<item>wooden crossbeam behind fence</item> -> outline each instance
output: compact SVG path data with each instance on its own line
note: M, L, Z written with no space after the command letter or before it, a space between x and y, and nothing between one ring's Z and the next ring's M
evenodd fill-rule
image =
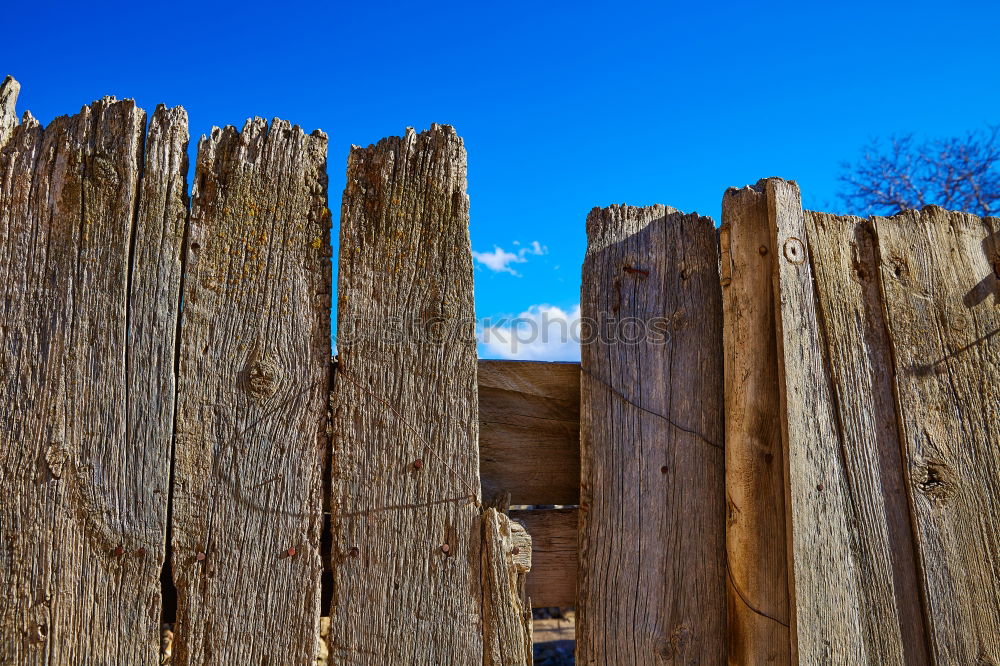
M180 107L146 114L132 102L105 98L43 127L28 114L17 122L17 83L7 78L0 94L0 664L442 663L525 666L531 662L531 606L578 605L577 655L581 663L1000 664L1000 445L1000 231L996 220L932 208L869 220L802 211L797 184L773 178L724 194L722 226L663 206L595 209L588 218L581 300L584 339L581 365L476 360L465 148L452 127L438 125L351 151L341 214L338 301L338 361L329 364L331 284L326 136L277 120L217 129L201 140L188 202L187 117Z

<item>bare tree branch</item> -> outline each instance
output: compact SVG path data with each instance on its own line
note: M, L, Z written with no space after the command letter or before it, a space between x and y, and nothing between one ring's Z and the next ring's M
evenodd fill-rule
M864 148L861 159L856 164L842 163L840 200L854 213L886 215L934 203L946 208L966 211L985 216L1000 212L1000 130L1000 126L991 126L986 131L970 132L964 136L917 142L912 134L891 137L888 144L875 140Z

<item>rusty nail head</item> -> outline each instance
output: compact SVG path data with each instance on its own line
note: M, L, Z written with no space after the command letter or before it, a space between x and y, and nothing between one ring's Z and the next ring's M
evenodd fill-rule
M196 556L196 560L199 561L204 561L206 558L206 554L203 552L197 552Z
M661 473L665 474L668 473L669 469L669 467L665 465L660 468Z
M113 552L116 557L120 557L124 554L124 550L122 546L119 546L115 548Z
M822 484L818 484L816 487L818 491L822 491L824 489L824 485Z
M287 557L293 557L295 556L297 551L294 547L289 547L286 552Z
M358 547L351 547L349 553L351 557L358 557L360 552Z
M422 468L424 463L423 463L422 459L416 459L413 463L413 468L417 470L423 469Z
M145 555L146 551L147 550L143 547L139 547L135 552L136 556L141 556Z
M440 546L441 551L446 554L450 552L450 548L449 544L445 543Z
M768 254L768 248L765 246L760 246L758 250L758 253L762 256L764 256Z
M515 546L512 550L512 554L514 555L518 555L520 552L520 548Z

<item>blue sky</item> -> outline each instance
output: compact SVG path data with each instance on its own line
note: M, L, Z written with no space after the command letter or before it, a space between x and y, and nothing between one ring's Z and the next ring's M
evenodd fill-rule
M19 109L29 109L44 123L105 94L134 98L150 112L159 101L188 109L193 140L216 125L241 124L247 116L280 117L329 133L331 209L338 210L348 147L438 122L453 124L465 139L469 155L472 244L477 254L476 297L478 317L549 313L571 317L578 302L586 214L593 205L663 203L718 218L723 190L774 175L799 180L806 207L840 211L835 196L840 162L853 159L867 139L905 131L947 136L1000 121L1000 57L995 46L1000 3L971 2L703 3L554 2L550 3L262 3L11 4L5 8L0 68L23 83ZM573 358L574 345L533 345L518 351L523 358ZM510 355L509 349L481 344L481 356Z

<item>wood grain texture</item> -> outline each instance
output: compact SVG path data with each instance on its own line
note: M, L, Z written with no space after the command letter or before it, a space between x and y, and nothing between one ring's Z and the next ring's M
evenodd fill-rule
M581 293L581 312L600 329L585 331L582 349L581 412L581 522L577 657L579 664L723 663L725 656L725 515L723 435L723 368L718 246L713 221L660 206L641 208L615 206L591 211L587 222L588 242ZM636 335L634 323L617 324L632 317L648 324L647 335Z
M271 663L309 664L315 657L320 611L322 462L326 448L330 345L330 224L326 187L326 136L317 131L309 135L285 121L248 120L241 133L235 127L217 128L200 142L186 252L179 366L173 502L173 572L179 597L173 664Z
M997 443L1000 430L1000 242L998 218L985 218L929 207L891 217L872 219L877 233L881 280L894 359L899 421L921 567L934 661L939 664L1000 664L1000 553L1000 448Z
M0 588L0 662L22 664L155 663L159 659L160 575L165 537L173 399L172 362L159 369L157 363L173 356L178 281L176 244L153 237L175 238L176 224L183 225L183 193L186 118L182 110L158 110L153 117L145 166L143 162L145 115L133 102L106 98L85 107L75 116L57 118L44 130L29 114L12 132L0 155L0 287L3 293L0 452Z
M879 646L874 643L869 618L865 618L864 576L855 552L849 522L852 518L851 489L841 462L842 436L836 413L814 295L813 278L798 187L794 182L771 178L757 184L766 194L772 237L771 250L779 253L774 269L779 380L784 418L782 426L788 464L790 558L793 563L793 657L803 664L878 663Z
M510 494L510 503L518 505L553 504L560 505L579 503L579 409L580 391L579 364L512 361L480 360L478 366L480 425L479 443L480 469L483 497L488 499L505 492Z
M785 514L785 469L781 433L781 419L772 276L775 254L772 250L766 196L760 189L729 189L723 197L721 239L725 365L727 536L727 568L728 659L731 664L790 664L790 620Z
M8 75L0 85L0 149L4 146L17 124L16 102L20 89L20 84L12 77Z
M462 141L450 126L434 125L428 131L389 138L367 148L351 148L341 221L337 350L339 358L333 416L332 537L334 588L330 641L331 662L345 664L415 663L470 664L483 662L483 646L478 459L478 417L472 267L466 187L466 156Z
M513 510L509 512L510 519L522 525L530 536L532 545L531 569L526 577L526 592L533 608L576 606L578 561L579 556L578 535L579 508L565 509L543 509Z
M897 424L892 353L880 290L878 244L871 223L858 218L806 212L804 218L815 285L814 297L823 356L837 428L837 439L827 444L832 462L845 484L851 559L858 569L857 598L874 659L881 664L925 664L930 663L923 617L920 587Z
M493 508L486 508L482 516L483 539L482 560L483 592L484 666L529 666L532 662L531 610L525 596L525 577L531 567L532 550L530 537L524 527Z

